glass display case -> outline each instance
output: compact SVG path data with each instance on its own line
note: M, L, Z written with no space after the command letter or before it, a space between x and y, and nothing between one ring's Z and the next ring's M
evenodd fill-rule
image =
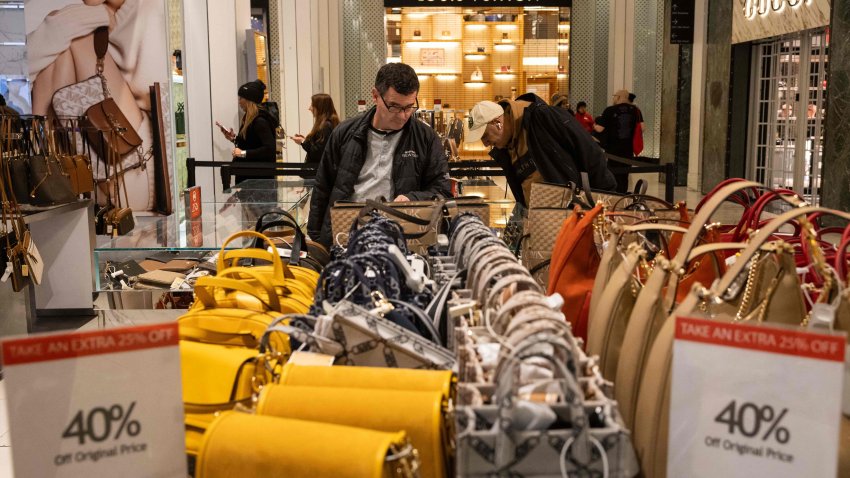
M302 225L306 223L310 188L303 180L278 181L271 179L256 179L243 182L212 200L202 203L200 216L194 219L187 217L185 208L180 208L171 216L136 217L136 226L129 234L117 237L97 236L94 258L96 268L95 293L105 295L109 308L118 309L183 308L191 302L193 279L203 274L203 270L215 270L213 263L203 264L208 260L212 260L230 235L240 231L254 229L257 219L265 213L280 210L288 212ZM151 261L166 263L173 260L176 265L165 269L169 274L153 274L150 282L139 279L144 272L150 272ZM228 248L248 247L250 239L240 238L228 244ZM187 269L180 271L181 260ZM163 277L176 279L171 281L163 281Z

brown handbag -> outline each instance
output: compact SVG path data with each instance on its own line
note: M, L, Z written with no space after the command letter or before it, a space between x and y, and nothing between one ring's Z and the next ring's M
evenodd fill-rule
M36 154L30 156L29 160L30 202L35 205L47 205L62 204L74 201L78 195L74 193L71 181L71 175L63 166L60 155L55 151L54 130L40 120L33 120L30 136L33 150ZM42 145L46 142L46 148Z
M73 125L67 129L61 138L64 150L58 156L63 168L70 176L72 189L76 195L93 192L94 190L94 182L90 159L88 155L78 153L77 149L76 130Z
M103 74L104 68L104 60L109 44L109 32L108 27L98 27L94 33L94 47L97 58L97 76L101 79L104 97L105 99L89 107L86 111L85 117L93 128L88 128L88 139L98 152L104 149L101 144L102 140L107 143L106 147L116 151L122 156L136 149L143 144L141 138L110 94L107 86L106 79ZM100 134L113 132L117 134Z
M6 257L0 257L0 263L4 264L8 261L11 265L10 275L13 291L19 292L32 282L26 262L27 245L31 240L29 231L22 218L19 206L14 197L10 197L8 193L12 186L8 161L1 161L0 166L0 202L2 202L0 220L0 227L4 232L4 236Z
M117 206L113 208L109 209L105 212L106 234L110 234L114 237L121 235L125 235L132 231L135 225L132 209L129 206L128 194L124 176L125 172L123 167L123 163L118 155L116 150L109 148L108 162L113 164L115 175L112 181L110 192L109 204L112 204L113 191ZM121 197L122 189L127 206L122 205ZM113 131L109 134L113 139L117 133Z

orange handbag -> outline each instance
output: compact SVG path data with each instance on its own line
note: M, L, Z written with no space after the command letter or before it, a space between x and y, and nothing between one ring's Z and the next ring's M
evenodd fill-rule
M601 258L595 242L594 225L601 219L604 209L601 203L589 211L584 213L577 207L573 214L565 221L556 241L551 261L548 294L559 293L564 299L562 310L572 327L573 335L587 342L589 309L592 290Z

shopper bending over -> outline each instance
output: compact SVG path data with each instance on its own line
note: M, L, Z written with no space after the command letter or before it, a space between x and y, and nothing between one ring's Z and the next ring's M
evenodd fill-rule
M306 137L300 134L296 134L290 138L302 147L307 154L305 162L309 164L318 164L322 157L325 147L333 129L340 123L332 98L327 94L323 93L319 93L312 96L309 111L314 115L314 124L311 130Z
M234 163L247 162L263 162L274 163L276 159L276 140L275 131L278 121L269 111L260 105L264 97L265 85L260 79L243 84L238 90L239 106L243 113L238 133L232 129L226 130L221 124L217 123L221 131L227 139L235 144L232 153ZM237 184L247 179L268 178L268 175L243 175L236 175L235 180Z
M450 196L450 184L446 156L438 136L431 128L412 117L418 106L419 81L415 72L409 65L399 63L384 64L378 71L372 93L375 104L369 111L343 122L332 133L318 167L315 186L312 194L308 230L310 237L327 246L332 244L330 217L330 208L336 202L342 200L362 201L385 198L397 201L422 200Z
M465 141L471 143L480 139L485 146L492 147L490 155L505 171L507 181L517 201L526 208L532 182L542 181L563 184L569 181L581 185L580 172L588 172L590 184L594 189L613 190L616 184L613 176L608 169L604 152L582 128L574 117L565 108L549 106L540 98L532 93L528 93L513 100L502 100L498 103L484 100L473 107L468 123Z

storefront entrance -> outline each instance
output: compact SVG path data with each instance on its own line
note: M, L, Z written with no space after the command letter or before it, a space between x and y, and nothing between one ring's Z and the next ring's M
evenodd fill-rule
M826 100L826 75L829 35L827 29L817 29L771 39L753 45L753 79L750 110L750 142L748 158L748 177L767 186L791 189L805 196L806 200L816 205L820 202L823 135L822 127Z

